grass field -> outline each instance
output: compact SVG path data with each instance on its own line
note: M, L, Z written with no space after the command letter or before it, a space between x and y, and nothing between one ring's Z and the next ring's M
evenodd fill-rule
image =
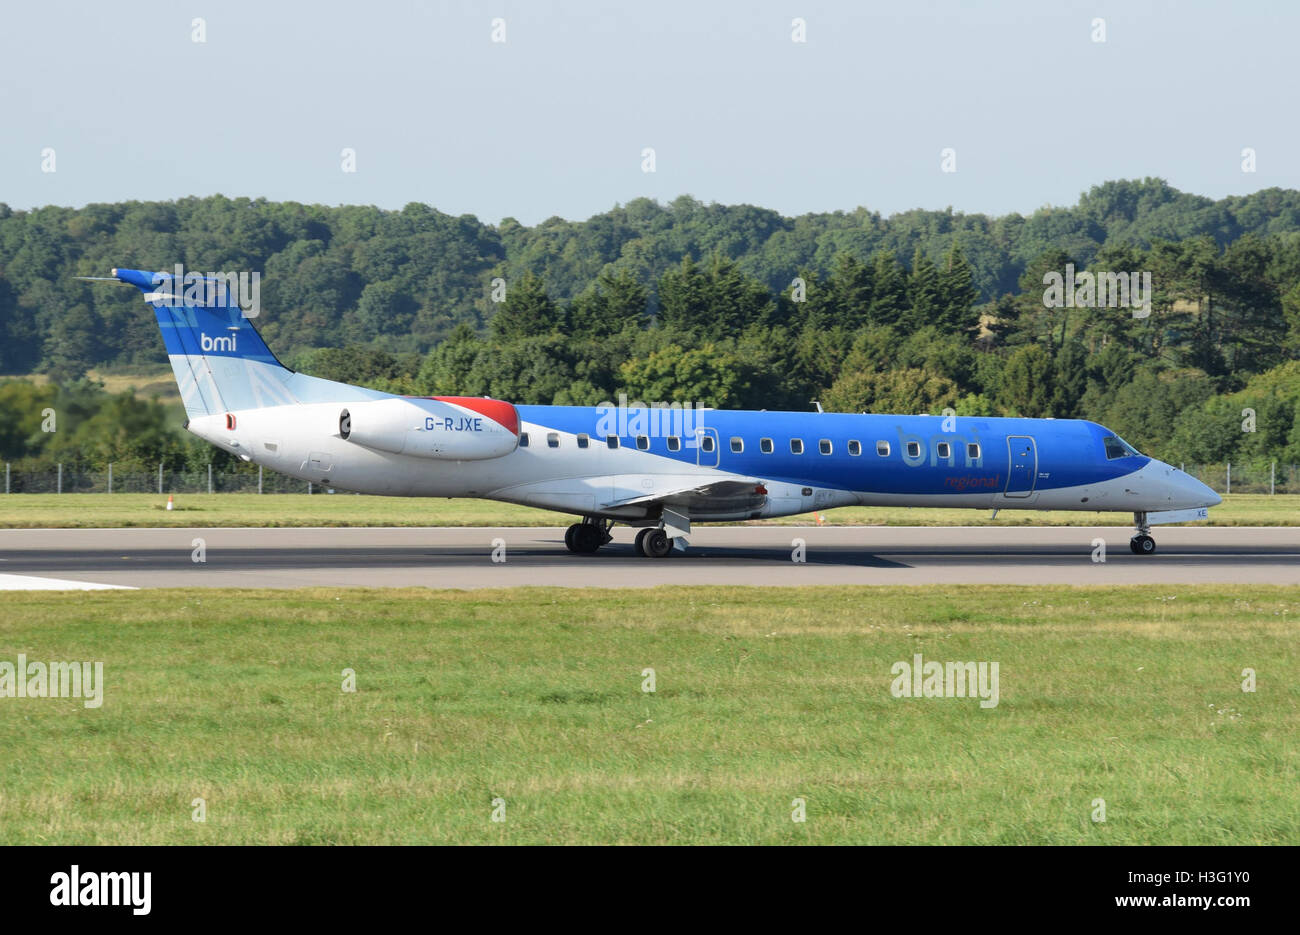
M0 596L0 660L103 660L103 707L88 709L77 699L0 698L0 843L675 843L1300 844L1300 588L954 588L782 589L681 588L640 591L154 591L63 594L12 592ZM929 661L998 661L1001 700L986 710L973 698L894 698L890 666L919 652ZM1240 689L1246 666L1259 673L1256 693ZM356 693L341 691L343 669L355 669ZM206 799L207 821L191 820L194 798ZM806 822L791 821L795 798L806 800ZM642 692L645 668L655 669L656 693ZM504 822L491 821L494 799L505 800ZM1106 822L1090 820L1098 798L1105 800Z
M549 526L570 524L575 518L563 514L489 501L331 495L257 494L177 494L173 511L165 511L165 494L13 494L0 497L0 528L173 526L180 527L265 526ZM992 521L987 510L848 507L824 512L824 522L833 525L856 525L1131 526L1133 517L1127 513L1003 511ZM1208 526L1300 526L1300 495L1237 495L1226 496L1224 504L1211 510ZM761 522L788 525L813 525L817 517L811 513Z
M175 408L181 408L181 399L172 369L164 363L158 366L148 366L116 369L110 371L88 370L86 375L90 380L102 383L105 392L117 394L129 392L142 399L156 397ZM0 379L19 379L43 386L50 382L47 374L13 374L0 377ZM183 420L183 408L180 415Z

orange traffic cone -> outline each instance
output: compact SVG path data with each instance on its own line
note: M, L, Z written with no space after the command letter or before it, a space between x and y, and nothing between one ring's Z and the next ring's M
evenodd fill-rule
M174 509L173 499L173 495L169 493L168 500L166 506L166 510L170 511Z

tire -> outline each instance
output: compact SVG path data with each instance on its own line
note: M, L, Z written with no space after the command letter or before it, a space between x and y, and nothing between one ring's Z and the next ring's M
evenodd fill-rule
M577 553L580 551L577 545L577 534L581 524L574 524L567 528L564 537L565 545L568 550L573 553Z
M645 551L644 544L646 536L654 530L648 527L642 529L637 532L634 542L634 550L636 555L642 557L647 557L647 552Z
M650 529L642 544L643 551L649 558L665 558L671 554L673 543L664 530L659 528Z
M593 524L579 524L575 527L574 538L574 550L582 554L594 554L604 543L603 529Z
M1144 555L1152 555L1156 550L1156 542L1150 535L1137 535L1130 541L1131 548L1135 554Z

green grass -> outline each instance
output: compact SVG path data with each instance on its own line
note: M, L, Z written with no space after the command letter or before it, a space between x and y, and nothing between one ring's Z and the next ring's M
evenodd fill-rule
M176 494L174 511L165 511L165 494L13 494L0 497L0 528L173 526L178 527L281 526L548 526L570 524L574 518L564 514L483 500L375 497L349 495L239 494ZM834 525L1132 526L1130 513L1003 511L992 521L988 510L847 507L824 512L824 522ZM1224 504L1211 510L1208 526L1300 526L1300 495L1261 495L1239 494L1226 497ZM812 525L817 521L813 513L762 522L786 525Z
M0 843L654 843L1278 844L1300 842L1299 588L846 588L667 588L639 591L528 589L505 591L157 591L62 594L12 591L0 597L0 659L103 660L106 686L103 707L88 710L75 699L0 699ZM1001 704L985 711L975 699L898 699L890 696L890 666L920 651L929 660L998 661ZM1240 690L1244 667L1258 671L1258 692ZM191 800L207 799L207 822L191 821ZM640 691L645 667L656 669L657 693ZM355 669L358 691L340 691L343 668ZM807 822L790 821L795 797L806 799ZM1089 820L1096 797L1106 799L1107 822ZM496 797L506 799L506 822L489 821Z

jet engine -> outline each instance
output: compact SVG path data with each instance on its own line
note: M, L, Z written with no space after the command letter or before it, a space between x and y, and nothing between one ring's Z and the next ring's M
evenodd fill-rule
M384 452L442 460L471 461L501 457L515 451L519 441L519 415L513 404L498 400L472 397L392 398L352 403L340 411L337 436L352 443Z

